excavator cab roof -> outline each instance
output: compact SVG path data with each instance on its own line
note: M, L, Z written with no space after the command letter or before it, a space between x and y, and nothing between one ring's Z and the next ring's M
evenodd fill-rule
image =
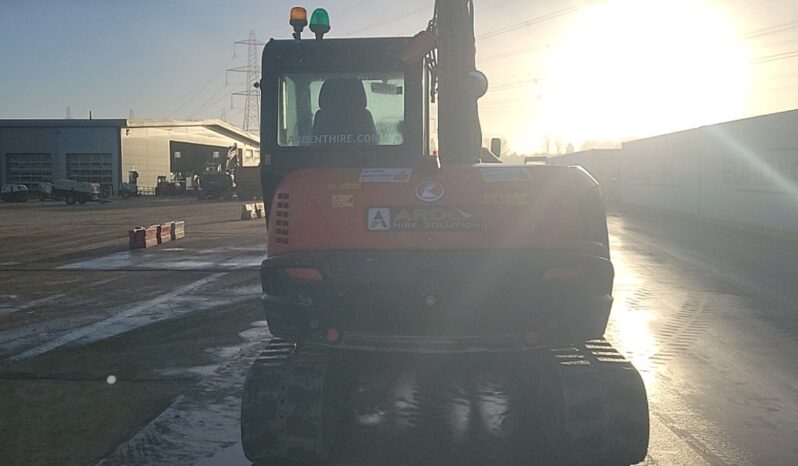
M263 76L260 84L262 96L262 151L265 167L281 171L303 168L381 165L386 167L407 165L423 154L424 113L423 66L421 61L408 64L399 58L412 38L391 38L300 40L271 40L264 49L262 60Z

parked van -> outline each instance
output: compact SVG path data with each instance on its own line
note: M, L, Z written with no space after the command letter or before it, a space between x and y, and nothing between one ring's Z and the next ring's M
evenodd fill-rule
M28 201L29 194L28 189L25 185L21 184L5 184L0 191L0 198L4 202L24 202Z

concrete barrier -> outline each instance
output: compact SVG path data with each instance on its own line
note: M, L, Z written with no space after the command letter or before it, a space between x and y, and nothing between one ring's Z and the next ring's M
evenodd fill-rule
M165 242L171 241L172 237L172 232L171 234L172 227L172 223L167 223L165 224L158 225L158 244L161 244Z
M141 226L129 230L129 249L139 249L150 248L169 241L185 238L185 221L174 221L162 224L145 227Z
M176 240L181 239L185 237L185 221L172 221L171 236L171 240Z
M140 249L153 247L159 244L158 237L158 227L154 226L146 227L141 226L133 228L129 232L129 249Z
M255 218L255 214L252 208L253 204L244 204L242 205L241 216L241 220L251 220Z
M260 202L258 203L251 203L243 204L241 214L241 220L251 220L263 218L265 217L264 203Z

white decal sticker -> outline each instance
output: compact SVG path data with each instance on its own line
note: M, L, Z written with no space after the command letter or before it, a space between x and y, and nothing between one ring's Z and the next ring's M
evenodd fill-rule
M528 169L523 167L488 167L484 168L480 168L480 173L484 182L518 181L525 181L530 179L530 177Z
M410 206L406 207L374 208L368 209L368 230L373 231L389 231L393 232L406 231L461 231L478 232L486 230L486 225L481 219L463 210L451 207L429 206Z
M416 195L418 199L427 202L435 202L441 199L445 192L443 185L435 180L431 182L424 182L418 185L416 189Z
M354 206L354 195L350 194L342 194L338 195L332 195L332 208L346 208Z
M369 208L368 213L368 229L371 231L386 231L390 229L391 221L391 212L389 208Z
M390 182L405 183L409 182L412 173L412 169L400 168L375 168L371 169L363 169L360 176L360 183L375 182L382 182L386 183Z

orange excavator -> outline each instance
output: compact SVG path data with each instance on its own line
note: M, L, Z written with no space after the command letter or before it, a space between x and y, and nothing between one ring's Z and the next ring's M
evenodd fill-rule
M264 309L273 338L251 369L244 386L241 423L244 452L256 464L307 464L327 461L348 408L351 412L358 372L380 358L415 358L489 354L512 365L523 400L515 409L528 409L547 445L550 464L634 464L646 458L649 431L647 397L640 374L603 338L612 306L613 271L604 209L598 183L581 168L543 165L509 166L484 159L477 101L487 90L487 79L475 66L474 10L472 0L437 0L429 26L414 37L324 39L330 28L328 12L318 8L310 18L311 39L301 38L309 19L304 8L291 9L294 39L269 41L262 56L261 176L267 210L268 256L261 268Z

